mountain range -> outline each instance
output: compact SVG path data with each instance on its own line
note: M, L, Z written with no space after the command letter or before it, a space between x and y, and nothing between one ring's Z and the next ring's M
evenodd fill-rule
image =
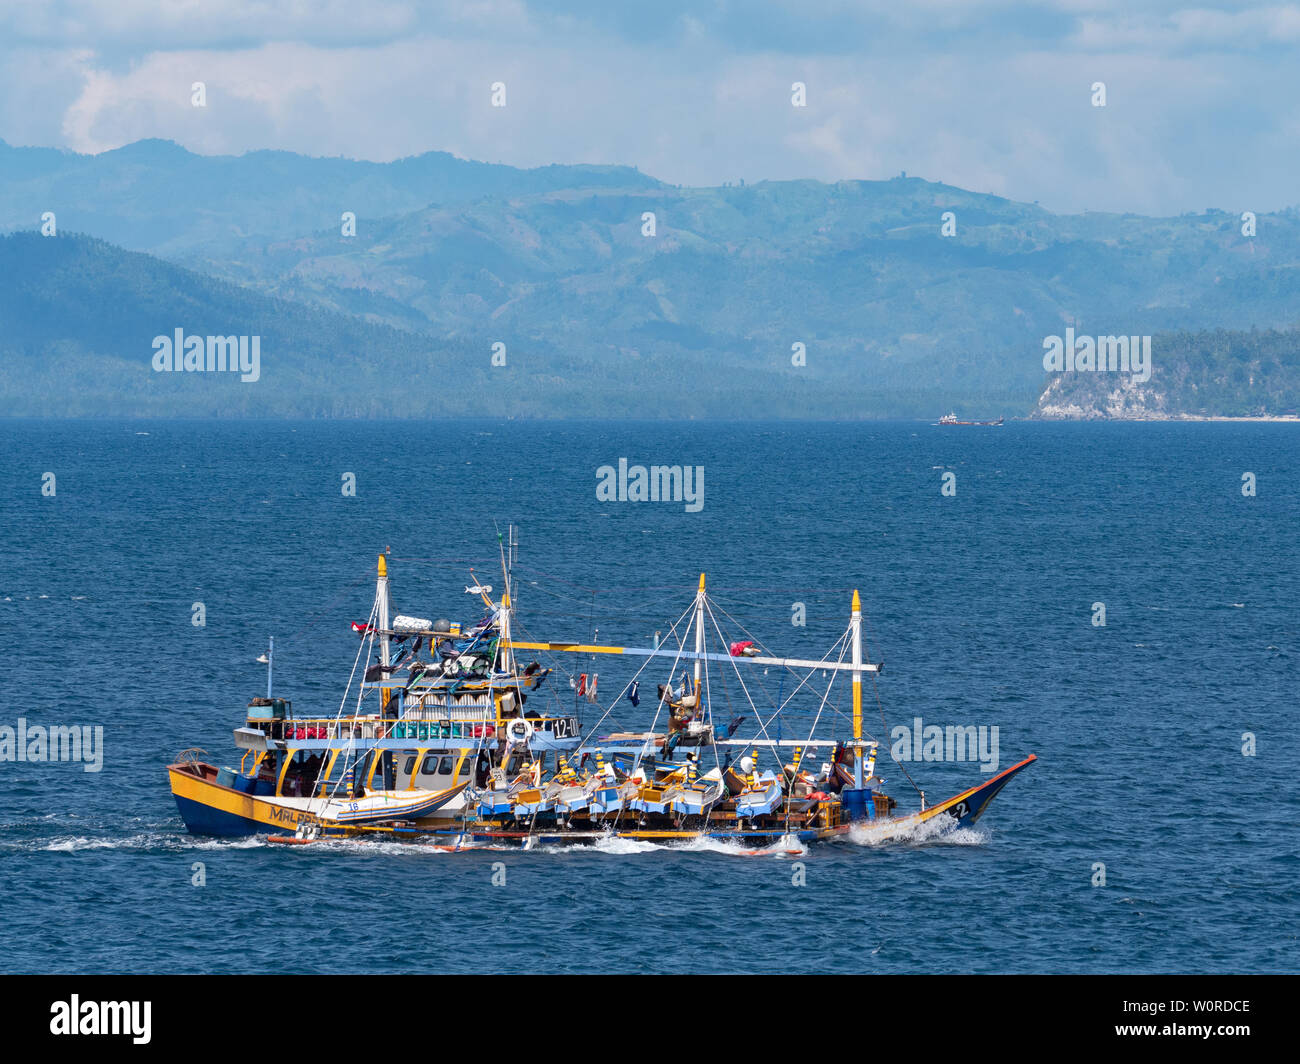
M144 141L96 156L0 145L0 268L6 290L0 298L0 412L443 416L454 412L535 416L927 417L942 412L1019 415L1033 409L1048 380L1042 361L1044 338L1070 327L1095 334L1192 335L1293 327L1300 313L1300 210L1258 215L1250 227L1237 209L1163 218L1108 214L1056 215L1035 206L906 176L884 181L790 181L703 188L669 186L629 167L555 166L525 170L434 153L383 164L270 152L206 158L164 141ZM264 375L258 382L213 390L201 375L168 380L149 369L152 339L175 329L219 335L261 335ZM54 212L57 236L35 235L45 212Z

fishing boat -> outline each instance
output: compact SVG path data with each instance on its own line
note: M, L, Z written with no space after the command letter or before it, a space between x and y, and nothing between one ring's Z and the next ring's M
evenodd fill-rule
M954 413L950 413L942 416L936 424L943 426L1000 426L1004 424L1004 418L1000 417L990 420L959 420Z
M304 845L319 839L388 836L458 849L478 844L531 846L545 842L595 842L612 836L663 841L709 838L738 840L758 852L843 836L861 827L884 839L905 837L919 827L965 828L977 822L1003 787L1035 760L1034 754L941 803L900 813L876 771L879 742L864 731L863 687L883 670L864 656L861 597L854 591L844 632L822 658L786 656L753 640L726 637L703 576L666 640L647 647L523 639L517 633L513 566L503 551L500 598L472 572L467 588L480 619L468 624L391 613L388 553L378 558L375 592L367 621L351 625L360 642L342 701L334 714L303 713L273 691L274 640L267 651L267 696L252 698L232 738L242 757L237 767L212 764L202 750L186 750L167 770L183 824L195 835L264 835ZM605 658L636 671L603 705L596 696L597 678L564 663ZM638 689L657 678L658 700L639 709ZM851 723L851 733L836 735L831 723L839 715ZM611 728L617 713L632 715L631 728ZM729 705L730 720L713 718L717 705ZM739 693L745 701L738 716L732 701ZM600 718L587 727L582 716L598 712ZM570 681L546 683L554 672Z

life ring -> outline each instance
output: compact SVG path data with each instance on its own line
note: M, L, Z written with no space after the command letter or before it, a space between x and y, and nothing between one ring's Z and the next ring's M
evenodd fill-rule
M526 745L531 739L534 733L534 727L530 720L517 718L508 722L506 729L507 738L514 745ZM517 732L517 727L522 730L522 736Z

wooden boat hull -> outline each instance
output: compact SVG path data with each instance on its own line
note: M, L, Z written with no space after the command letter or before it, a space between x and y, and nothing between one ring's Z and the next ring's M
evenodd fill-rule
M1013 777L1038 759L1035 754L1030 756L984 782L927 809L903 816L860 821L839 826L827 834L842 835L856 829L864 829L873 837L882 841L911 834L924 825L938 826L937 821L952 829L971 827L978 821L994 798Z
M184 762L168 766L171 789L181 816L191 834L234 837L265 833L292 833L301 825L338 830L397 819L417 820L450 801L464 789L464 783L389 809L363 808L365 798L356 803L280 800L270 796L253 794L217 783L218 767L199 762ZM359 813L357 819L340 819L338 814ZM336 808L357 803L357 811Z
M326 833L344 834L350 831L401 836L443 834L436 818L412 819L404 824L348 824L318 816L313 812L215 783L217 767L196 762L168 765L172 789L180 814L191 834L241 837L261 833L291 835L300 825L313 826ZM974 825L1004 786L1037 759L1032 755L995 776L925 810L897 817L870 819L828 827L814 827L790 832L802 841L835 838L858 828L881 840L903 837L943 817L947 826L959 828ZM734 839L750 845L767 845L785 829L765 830L759 826L711 829L706 824L695 830L627 824L616 836L651 841L686 840L703 838ZM623 791L639 788L607 786L594 791L588 812L594 819L618 812L624 806ZM527 833L498 830L484 820L479 831L470 826L468 835L475 839L506 841L517 834L521 840ZM737 815L748 820L780 810L779 783L774 807L765 814L753 812L768 802L737 803ZM607 830L554 832L556 839L597 841L610 836ZM462 784L439 793L449 802L465 788ZM551 831L533 835L544 842L552 836Z
M631 822L613 831L594 818L588 827L559 829L554 823L541 828L494 824L484 821L454 829L434 827L432 821L403 826L356 829L384 835L448 840L452 845L429 844L436 849L461 850L475 843L531 845L597 844L612 837L664 844L707 839L741 844L741 856L788 856L802 853L781 840L796 840L801 844L843 838L851 832L865 832L870 841L887 841L911 836L920 827L933 821L949 829L972 826L985 812L990 802L1013 777L1038 759L1032 755L994 777L925 810L896 817L883 817L832 826L794 827L779 821L764 827L761 823L742 828L739 824L713 827L703 825L693 828L641 826Z

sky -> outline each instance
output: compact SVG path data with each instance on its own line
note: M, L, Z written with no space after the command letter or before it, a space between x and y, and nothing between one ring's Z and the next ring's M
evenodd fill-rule
M448 0L442 3L362 0L101 0L0 1L0 140L96 153L147 137L168 138L200 154L235 154L263 148L384 161L432 150L524 167L561 163L625 163L670 183L705 185L768 179L884 179L901 172L1068 212L1103 210L1169 215L1209 208L1262 212L1300 203L1300 4L1042 0L713 0ZM206 86L206 107L191 105L195 81ZM791 105L795 82L806 85L806 107ZM491 105L495 82L505 84L505 107ZM1094 106L1096 82L1105 83L1105 107Z

